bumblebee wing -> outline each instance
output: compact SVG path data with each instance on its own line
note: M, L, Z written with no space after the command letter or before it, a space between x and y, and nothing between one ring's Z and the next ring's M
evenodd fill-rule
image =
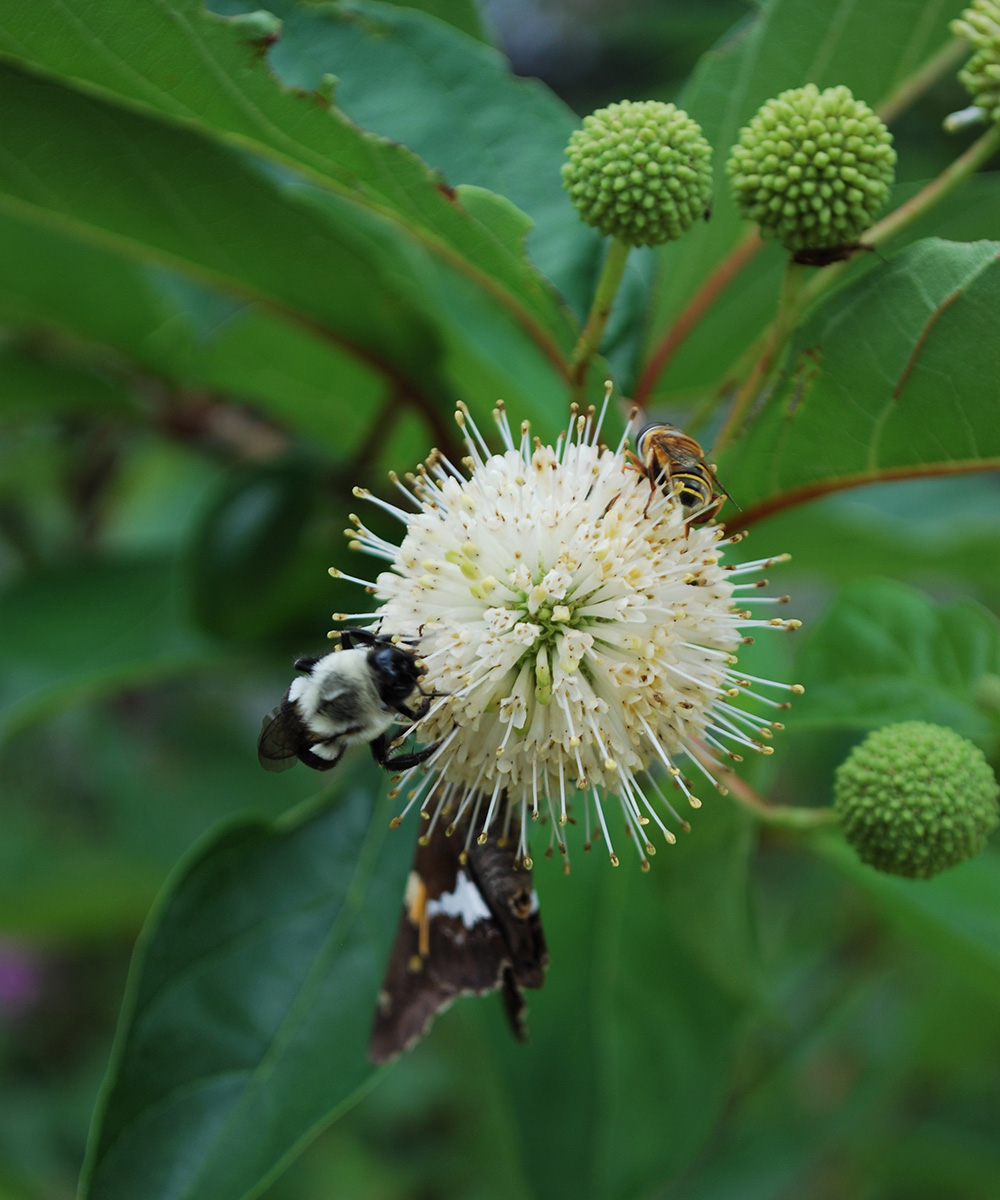
M257 746L259 763L266 770L277 772L288 770L297 763L301 741L301 724L292 706L285 703L272 710L264 719Z

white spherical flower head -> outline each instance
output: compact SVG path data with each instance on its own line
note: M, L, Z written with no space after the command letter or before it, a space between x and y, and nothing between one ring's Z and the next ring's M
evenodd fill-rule
M625 458L625 436L615 451L599 444L600 420L575 414L568 434L549 447L532 438L526 422L515 440L501 405L496 414L504 449L492 454L464 408L456 415L469 448L462 472L436 452L406 487L394 479L416 511L405 511L376 500L406 523L400 546L383 541L355 519L354 543L389 560L392 568L367 585L382 602L375 615L381 635L414 642L427 669L422 688L434 698L414 728L421 741L439 743L428 763L405 776L406 810L420 802L425 819L456 825L469 814L469 836L484 841L493 826L519 837L519 855L529 866L527 829L540 814L551 818L552 840L566 856L562 831L583 794L585 849L600 830L613 863L618 864L604 810L609 796L617 797L644 869L655 849L646 832L655 825L670 844L676 839L667 822L687 828L654 776L660 773L691 808L701 804L680 764L691 766L721 791L711 772L714 753L739 758L732 744L771 752L763 741L777 724L746 714L732 702L755 683L733 670L746 626L795 628L796 621L755 619L735 602L739 575L779 561L775 558L728 568L721 561L727 540L721 525L692 523L692 513L659 484L651 502L651 481Z

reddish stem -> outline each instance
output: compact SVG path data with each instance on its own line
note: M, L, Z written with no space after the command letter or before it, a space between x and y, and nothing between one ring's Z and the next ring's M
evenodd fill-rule
M838 491L876 483L897 481L914 478L947 476L1000 470L1000 456L981 460L919 465L881 469L876 472L862 472L818 481L776 494L743 510L736 523L742 528L783 510Z
M708 277L680 314L652 355L642 373L635 390L634 401L639 407L645 407L660 375L664 372L683 343L705 314L764 244L755 228L745 237Z

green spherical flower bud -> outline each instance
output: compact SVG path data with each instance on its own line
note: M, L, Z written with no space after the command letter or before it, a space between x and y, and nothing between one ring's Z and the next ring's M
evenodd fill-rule
M741 215L759 225L762 236L775 238L793 252L839 247L855 241L873 222L886 203L894 177L895 154L890 133L880 119L844 85L820 91L814 84L786 91L763 105L742 132L727 165L734 198Z
M998 822L998 783L982 752L971 742L949 729L916 720L888 726L869 735L837 769L835 780L835 807L845 836L863 861L879 870L913 878L928 878L979 853Z
M959 74L959 79L988 118L995 122L1000 121L1000 4L995 0L973 0L973 4L949 25L952 32L970 42L976 51Z
M583 127L572 134L566 150L567 162L562 166L563 186L585 222L631 246L653 245L677 238L697 220L705 215L711 198L711 149L698 124L672 104L655 101L634 102L625 100L584 117Z

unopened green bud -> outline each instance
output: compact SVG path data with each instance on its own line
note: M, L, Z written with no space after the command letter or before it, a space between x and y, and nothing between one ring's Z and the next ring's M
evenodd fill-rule
M1000 122L1000 4L995 0L973 0L971 6L963 11L962 16L951 22L950 30L970 42L975 52L959 74L959 79L987 118L994 122Z
M982 752L971 742L950 729L916 720L888 726L868 736L837 769L835 780L835 807L845 836L863 861L881 871L913 878L927 878L977 855L998 823L998 783Z
M820 92L814 84L786 91L763 105L742 132L727 165L734 198L741 215L759 225L762 236L774 238L792 252L833 248L854 242L873 222L886 203L894 177L895 154L890 133L877 115L845 86L832 87Z
M584 117L583 126L572 134L566 150L567 162L562 166L563 186L585 222L631 246L653 245L677 238L708 211L711 195L711 149L698 124L673 104L651 101L634 102L625 100Z

